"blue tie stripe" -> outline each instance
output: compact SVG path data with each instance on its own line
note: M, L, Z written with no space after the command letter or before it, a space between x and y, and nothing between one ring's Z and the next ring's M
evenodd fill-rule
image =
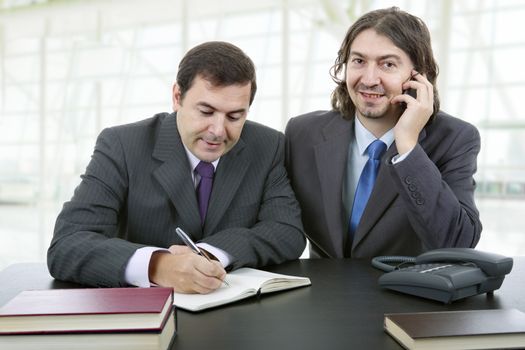
M386 150L387 147L385 143L379 140L375 140L368 146L367 151L369 158L362 172L357 186L353 204L349 227L349 233L352 240L371 193L376 179L381 157Z

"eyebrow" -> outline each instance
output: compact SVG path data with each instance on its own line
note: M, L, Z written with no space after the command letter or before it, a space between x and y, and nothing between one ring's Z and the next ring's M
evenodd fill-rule
M215 107L205 102L198 102L197 105L200 106L208 108L215 110L218 110ZM240 109L229 111L228 110L227 114L244 113L248 110L245 108L240 108Z
M395 59L397 61L401 61L401 57L399 55L393 54L388 54L380 56L379 55L379 60L391 59ZM366 57L366 55L356 51L352 51L354 52L350 52L350 56Z

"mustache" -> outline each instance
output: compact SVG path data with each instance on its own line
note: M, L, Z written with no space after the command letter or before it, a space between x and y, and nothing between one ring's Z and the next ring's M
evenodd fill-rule
M379 85L373 86L368 86L364 84L361 83L357 85L356 90L359 91L365 91L371 93L384 94L385 92L384 88L383 87Z
M223 137L219 137L213 134L208 134L204 136L203 135L202 139L207 142L213 143L224 142L224 138Z

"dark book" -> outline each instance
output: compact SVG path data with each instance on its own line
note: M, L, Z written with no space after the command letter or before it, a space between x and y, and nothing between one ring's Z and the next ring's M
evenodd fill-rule
M173 294L171 288L101 288L97 289L66 289L23 291L0 309L0 349L6 349L125 349L167 349L176 333L175 309L173 305Z
M497 309L493 310L448 311L436 312L400 313L385 314L384 323L384 329L388 333L406 349L500 349L525 348L525 313L515 309Z

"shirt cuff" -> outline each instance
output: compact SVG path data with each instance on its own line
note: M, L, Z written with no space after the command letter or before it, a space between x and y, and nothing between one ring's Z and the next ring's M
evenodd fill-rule
M150 282L149 277L149 265L151 258L152 254L157 251L165 251L170 252L166 249L155 247L144 247L136 250L129 260L126 267L125 272L125 281L129 284L134 286L146 288L155 285Z
M223 267L224 268L226 268L230 264L233 259L231 255L224 251L220 249L210 245L206 243L198 243L197 246L204 249L215 256L219 261Z
M398 154L392 157L391 162L392 164L396 164L399 163L408 157L408 156L412 151L414 148L411 149L411 150L401 155Z

